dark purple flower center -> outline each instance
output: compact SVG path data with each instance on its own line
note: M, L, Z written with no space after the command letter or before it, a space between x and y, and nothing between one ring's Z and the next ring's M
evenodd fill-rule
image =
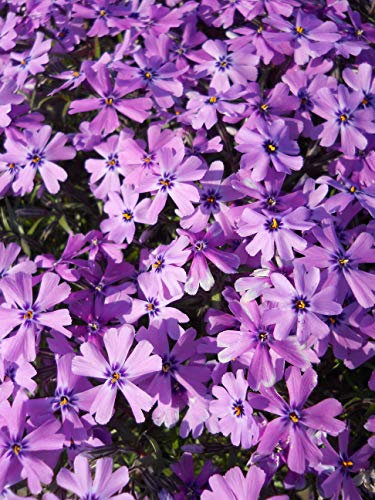
M96 321L95 320L88 323L89 331L89 333L97 333L100 329L100 324Z
M124 222L128 222L132 221L133 217L134 217L133 212L129 209L127 209L123 211L122 216Z
M269 140L264 143L264 148L267 153L271 155L276 153L278 148L274 141Z
M312 102L309 94L306 89L300 89L298 92L298 96L300 100L300 107L302 110L309 109L312 107Z
M274 217L274 218L267 220L265 226L267 230L272 232L275 231L279 230L282 226L282 221L278 218Z
M298 312L302 312L302 313L306 312L310 305L305 296L299 296L294 299L293 302L294 309Z
M35 167L42 164L44 156L41 152L37 150L33 150L32 152L27 155L27 159L31 162L32 166L36 166Z
M194 247L195 252L198 253L202 251L207 248L207 242L204 240L199 240L195 242Z
M30 62L31 58L32 57L28 56L26 57L20 61L20 66L23 68L25 68L28 64Z
M148 314L152 317L154 317L158 315L160 311L159 307L159 302L156 298L152 297L149 298L148 297L145 305L145 308Z
M115 388L118 384L122 384L125 376L125 370L122 368L117 364L112 366L110 370L108 369L106 373L107 378L109 383L111 387Z
M289 416L288 416L291 421L295 424L299 422L300 418L298 414L294 411L293 411L289 413Z
M71 408L75 402L77 398L73 395L73 391L65 388L57 388L55 394L55 396L52 402L52 406L55 411L61 409L59 410L65 411Z
M108 156L106 163L106 167L107 166L109 170L113 171L115 168L119 166L118 157L118 156L115 152L115 154L112 155L112 154Z
M165 261L163 256L159 255L158 255L156 259L152 265L154 271L160 273L164 267Z
M159 179L158 183L161 187L161 191L165 191L171 189L174 185L173 181L177 178L176 177L174 174L169 175L171 174L166 173L164 176Z
M114 98L111 96L104 98L104 104L109 107L113 106L114 102Z
M218 69L218 71L223 72L229 69L232 65L232 59L230 55L225 55L218 58L220 59L216 61L215 65Z
M141 74L144 80L148 81L152 81L154 79L158 76L156 71L149 68L144 68L146 69L141 70Z
M350 111L347 109L343 109L345 110L340 110L337 114L337 121L340 125L345 126L349 124L351 120Z
M220 193L213 189L209 189L208 191L202 194L202 200L205 208L208 209L216 209L219 207L218 202L222 197Z
M69 30L65 27L61 29L57 34L57 38L61 40L65 39L69 32Z
M235 401L232 406L233 414L238 418L242 418L245 414L245 412L244 405L241 399Z

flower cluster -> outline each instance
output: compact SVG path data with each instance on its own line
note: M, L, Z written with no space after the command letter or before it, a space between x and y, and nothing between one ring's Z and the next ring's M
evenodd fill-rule
M70 497L95 500L143 498L285 499L306 488L311 497L361 499L375 492L370 466L375 450L374 426L375 282L375 153L375 19L369 2L325 0L306 2L299 0L95 0L1 1L0 34L0 135L0 415L0 497L42 496L46 500Z

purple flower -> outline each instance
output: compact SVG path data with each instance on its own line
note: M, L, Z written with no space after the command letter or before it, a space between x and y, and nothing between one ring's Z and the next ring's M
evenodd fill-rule
M226 436L230 435L231 441L233 445L237 446L241 445L242 448L250 448L258 439L259 432L257 424L252 415L252 409L250 405L247 401L248 384L245 379L243 370L237 370L236 376L232 373L225 373L222 378L221 382L222 386L213 386L212 393L217 399L210 402L210 413L219 419L219 424L220 432Z
M24 167L18 170L12 186L14 191L18 192L21 196L32 191L34 179L38 171L46 188L50 193L54 194L58 192L60 188L59 182L65 181L68 176L65 170L55 163L56 160L69 160L75 157L75 152L73 148L65 146L68 138L59 131L48 144L52 131L50 126L44 125L37 131L25 130L23 134L9 134L5 142L6 153L0 155L0 159L14 166L18 164Z
M213 500L221 498L233 499L237 498L242 500L249 499L254 499L258 498L266 477L264 471L255 466L251 466L245 478L239 467L235 467L228 470L224 476L217 474L213 475L209 480L210 490L204 490L201 496L202 500Z
M45 68L44 67L49 61L48 53L51 48L52 40L43 40L44 34L38 31L35 35L35 39L33 47L29 51L23 52L11 52L11 58L18 62L17 66L8 65L4 71L4 75L9 78L15 78L17 87L22 87L24 84L29 74L36 75L43 72Z
M209 88L207 96L200 94L191 92L189 95L189 100L187 104L188 116L192 114L191 121L193 128L199 130L204 124L208 131L218 122L218 113L224 116L224 122L226 116L240 118L246 108L246 103L231 102L237 100L247 91L240 86L235 84L228 90L224 92L218 92L213 88Z
M192 202L199 202L199 193L197 188L193 182L200 179L204 176L205 171L202 167L202 163L199 158L192 156L184 160L184 150L180 149L175 152L170 148L161 148L157 155L157 159L158 163L154 170L144 177L136 188L137 192L156 192L155 196L147 210L147 215L149 223L153 224L157 221L157 217L164 207L169 195L177 206L179 211L183 216L191 214L194 209Z
M207 259L210 261L223 272L230 274L234 273L240 262L238 256L215 248L224 243L224 234L219 224L215 221L206 232L192 233L183 230L179 230L179 234L185 234L189 239L192 246L192 261L185 286L185 292L191 295L196 294L200 285L206 292L214 286L214 279L208 266Z
M225 203L229 201L235 200L241 196L240 192L231 187L231 181L233 177L222 179L224 172L224 164L220 161L215 161L210 166L203 178L200 180L202 187L200 190L200 203L196 210L190 215L183 218L180 223L181 227L188 229L195 233L203 230L206 226L211 216L220 224L225 234L230 234L231 228L228 218L229 209Z
M298 9L293 23L276 14L270 15L265 22L275 28L281 31L281 33L275 33L273 38L270 37L270 41L279 46L283 52L289 55L293 54L296 64L303 65L307 63L310 58L316 58L325 54L333 48L335 42L341 38L341 34L337 32L337 26L331 21L327 21L323 22L315 16L304 13L302 9Z
M292 170L300 170L303 165L303 158L298 156L299 150L297 142L290 139L289 128L283 120L276 120L270 126L259 122L257 131L249 129L246 125L242 127L236 135L236 140L238 144L235 148L244 154L241 159L241 167L251 170L251 176L254 181L259 181L270 178L272 174L271 164L277 172L290 174Z
M307 221L310 212L304 207L300 207L293 211L288 210L282 213L274 214L265 211L261 214L247 207L243 213L241 222L237 231L240 236L246 236L255 235L252 241L246 246L246 250L250 255L254 256L260 251L265 262L269 262L275 255L275 246L281 259L288 261L293 260L295 255L293 249L300 252L305 249L307 245L307 241L302 237L297 235L293 230L307 230L313 227L314 223Z
M375 80L372 76L372 68L370 64L364 63L359 65L357 72L349 68L344 69L343 74L343 78L346 84L356 92L361 92L362 96L361 107L365 108L370 107L375 108Z
M373 454L372 448L366 444L355 453L350 453L348 449L349 441L349 429L345 429L339 436L339 453L334 449L326 438L322 437L324 446L322 450L323 455L321 464L323 468L321 487L322 487L324 495L330 498L338 498L341 492L342 498L353 500L361 500L363 497L357 488L356 483L352 475L361 471L369 467L369 459Z
M191 453L184 453L179 461L169 466L183 484L180 487L178 493L174 495L174 500L185 500L188 494L193 493L199 497L207 483L209 477L217 470L212 464L210 460L206 462L198 476L195 476L193 457Z
M326 120L323 125L323 129L319 136L321 145L328 147L333 145L340 133L341 142L340 146L345 155L355 156L356 149L362 150L366 148L368 140L364 134L370 134L375 132L375 127L373 110L369 108L365 109L361 108L363 97L360 92L349 93L348 89L343 85L339 85L336 96L329 88L323 88L318 91L313 109L314 113L322 117Z
M119 467L112 473L113 460L110 458L102 458L97 460L95 466L95 479L92 481L89 462L86 457L79 455L74 459L74 473L63 467L59 472L56 479L58 485L62 488L73 493L82 499L108 500L112 499L125 500L131 500L134 498L131 494L125 493L117 495L115 494L122 490L129 481L129 474L126 466Z
M53 475L52 468L55 464L62 448L64 440L63 434L59 434L60 424L56 419L49 420L34 428L29 425L31 420L27 418L26 404L27 398L22 391L19 391L11 407L8 401L2 403L1 412L0 451L0 491L8 484L12 484L26 478L30 491L35 495L39 494L42 489L41 483L48 484L52 481ZM45 452L49 452L50 456L49 465L45 458Z
M302 369L307 369L310 365L310 361L319 361L307 347L303 349L295 337L291 336L281 340L275 338L269 326L265 325L264 319L268 309L260 308L256 301L246 302L242 300L238 303L233 302L229 305L241 323L240 330L231 329L220 332L217 338L217 344L220 349L218 358L221 363L227 363L235 359L248 365L248 379L249 385L253 390L258 390L260 386L270 387L274 385L276 381L282 377L284 373L282 362L287 362Z
M130 244L133 240L136 228L135 222L146 222L148 218L145 212L149 204L147 198L138 204L139 195L136 191L123 183L119 193L111 191L108 195L108 199L104 206L104 210L110 217L101 223L101 229L104 233L108 233L110 239L117 243L121 243L126 240Z
M274 334L276 339L285 339L291 330L296 327L297 338L302 342L306 342L311 334L319 339L329 334L329 326L318 315L337 315L341 313L342 309L341 305L335 301L337 294L335 287L325 286L318 292L317 291L321 284L319 268L311 267L308 272L300 265L295 265L293 274L295 286L282 274L272 273L270 278L274 288L265 290L263 296L278 307L265 312L265 324L275 324ZM280 312L283 316L280 322Z
M142 411L149 411L153 404L153 399L137 385L137 379L141 376L161 370L161 357L152 354L152 345L147 341L142 341L137 344L130 354L129 353L134 341L134 331L131 326L125 325L118 329L112 328L105 333L103 338L108 357L108 361L99 349L91 343L83 343L80 348L82 356L77 356L72 360L73 373L88 377L103 380L101 384L89 390L91 398L90 413L94 415L98 423L105 424L110 420L114 411L114 405L118 389L122 392L130 407L137 423L146 420Z
M292 471L303 474L308 466L317 466L321 461L323 456L314 439L312 430L320 430L335 436L344 430L345 423L333 418L342 412L342 406L337 400L332 398L326 399L308 408L304 408L307 398L316 386L318 379L315 371L310 367L302 376L299 368L291 367L287 369L285 377L289 395L290 403L286 403L274 388L260 387L260 395L254 394L249 394L249 401L253 408L278 415L280 416L268 423L266 429L261 438L257 451L263 454L271 454L278 442L288 439L289 445L287 460L288 466Z
M228 52L228 46L222 40L208 40L201 46L204 52L202 55L202 62L195 67L197 73L197 77L208 74L213 76L209 86L219 92L224 92L230 89L230 83L246 86L249 81L255 81L257 77L257 69L258 57L254 55L252 47L246 47L234 52Z
M330 224L322 228L318 228L314 230L314 235L318 241L322 246L314 245L302 251L305 256L301 261L307 266L315 266L322 269L328 269L332 282L344 296L349 288L360 305L365 308L373 307L375 301L375 275L359 269L359 265L363 263L375 263L374 239L369 233L360 233L349 248L345 249L338 239L334 227Z
M70 287L65 283L59 284L59 278L56 274L50 273L44 274L41 281L38 295L35 301L33 299L31 274L18 273L4 278L0 281L0 288L6 301L0 305L0 317L2 324L1 338L5 337L17 327L19 327L13 336L3 341L6 348L6 358L13 361L17 360L19 356L23 356L29 361L33 361L36 356L36 342L35 335L41 331L45 326L58 331L70 338L71 332L64 327L71 324L71 318L67 309L61 309L54 311L48 311L66 299L70 292ZM54 291L52 296L50 290Z
M154 352L162 359L161 369L144 381L144 385L153 396L157 398L158 404L153 413L153 420L156 425L164 424L168 427L174 426L178 421L180 411L186 406L189 397L202 398L206 393L205 383L210 379L210 369L205 363L205 357L197 353L198 347L195 330L191 328L185 331L179 326L176 320L167 318L151 326L147 330L143 327L137 332L137 338L152 343ZM168 335L177 341L170 349Z
M100 110L98 114L91 123L92 127L92 132L99 134L103 132L107 135L117 129L120 124L117 112L138 122L143 122L149 115L148 111L151 107L152 103L150 99L142 97L132 98L122 98L127 94L132 92L139 87L130 82L121 81L117 78L113 86L110 77L109 72L106 66L101 64L96 66L96 71L91 67L86 65L84 69L88 82L99 96L73 101L70 106L69 114L73 114L96 110Z

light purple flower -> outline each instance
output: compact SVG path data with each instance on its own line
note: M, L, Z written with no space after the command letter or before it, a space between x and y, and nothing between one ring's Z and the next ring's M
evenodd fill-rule
M153 404L153 399L136 384L139 377L161 370L161 357L152 354L152 345L147 341L142 341L137 344L130 354L129 353L134 341L134 330L129 324L117 329L112 328L105 333L103 338L108 357L108 361L99 349L91 343L85 343L81 345L80 350L82 355L74 357L72 365L73 373L96 379L103 380L101 384L89 390L91 399L90 413L94 415L98 423L105 424L111 419L114 411L114 405L118 389L122 392L130 407L137 423L146 420L142 411L149 411Z

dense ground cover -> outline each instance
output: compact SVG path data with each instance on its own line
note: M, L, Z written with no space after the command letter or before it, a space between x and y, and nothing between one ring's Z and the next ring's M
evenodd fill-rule
M375 27L370 2L339 0L210 0L178 2L174 0L16 0L0 2L0 121L2 144L0 155L0 497L13 497L105 499L112 498L195 498L238 499L319 497L352 500L371 497L375 492L372 464L375 444L374 308L375 120Z

